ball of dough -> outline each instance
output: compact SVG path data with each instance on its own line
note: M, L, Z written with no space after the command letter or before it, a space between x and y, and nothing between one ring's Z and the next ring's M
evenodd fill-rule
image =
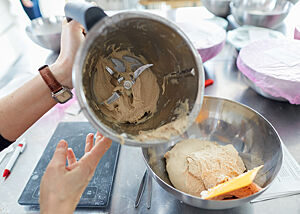
M179 190L198 197L202 191L213 187L229 179L237 176L243 173L246 169L243 162L235 148L231 144L224 146L217 144L216 142L204 141L197 139L190 139L179 142L170 151L165 154L166 162L166 167L171 183Z

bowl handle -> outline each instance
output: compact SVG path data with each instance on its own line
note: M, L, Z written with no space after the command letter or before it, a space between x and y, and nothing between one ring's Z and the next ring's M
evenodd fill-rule
M90 3L84 2L70 2L65 5L64 11L68 21L70 21L73 19L83 25L86 31L88 31L99 21L103 18L107 16L107 14L100 8Z

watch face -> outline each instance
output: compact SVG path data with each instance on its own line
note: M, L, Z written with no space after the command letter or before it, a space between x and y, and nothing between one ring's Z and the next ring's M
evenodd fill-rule
M64 103L71 99L73 96L72 92L67 88L63 87L63 89L56 93L52 95L55 100L60 103Z

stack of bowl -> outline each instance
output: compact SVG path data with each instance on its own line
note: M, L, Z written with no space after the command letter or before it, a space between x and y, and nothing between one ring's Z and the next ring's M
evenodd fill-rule
M231 1L232 0L202 0L203 5L207 8L207 10L214 14L214 15L226 18L230 13L230 9L229 5Z
M61 32L62 28L62 23L63 17L59 16L53 16L51 17L42 17L32 20L30 25L26 27L26 32L30 39L37 44L42 47L57 52L59 52L60 48Z
M262 27L271 28L278 27L283 21L288 14L290 10L293 5L294 4L287 0L263 0L259 1L251 0L233 0L230 5L231 12L237 24L242 25L252 25Z

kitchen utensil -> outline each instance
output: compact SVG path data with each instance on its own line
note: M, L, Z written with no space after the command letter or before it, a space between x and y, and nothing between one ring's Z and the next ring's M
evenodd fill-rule
M217 16L224 17L224 18L228 16L230 13L230 9L229 5L231 1L232 0L202 0L203 5L207 8L206 9L212 13Z
M62 23L63 17L59 16L53 16L51 17L43 17L37 18L31 21L30 25L26 27L26 32L30 39L41 47L55 51L55 52L59 52L60 48L61 34Z
M173 141L168 144L160 145L150 148L143 148L142 151L147 168L153 179L166 191L179 200L196 207L207 209L226 209L236 207L248 203L266 190L276 177L281 167L283 156L280 137L274 128L262 115L250 108L237 102L217 97L205 96L202 108L197 120L187 131L182 138L199 138L203 140L208 140L217 142L223 145L232 144L239 153L247 169L251 169L264 164L264 169L261 169L254 181L263 188L261 191L246 198L222 201L204 200L199 197L193 196L180 191L173 187L167 175L165 164L164 154L174 146Z
M152 178L150 174L151 173L148 173L147 182L147 208L149 209L151 208L152 192Z
M197 52L183 32L179 28L169 21L156 15L143 12L129 12L119 13L111 17L107 17L103 10L90 4L81 2L67 3L65 8L66 16L76 20L83 24L87 31L86 39L79 49L75 61L73 68L73 84L75 88L78 100L84 114L93 125L106 136L110 137L112 140L119 141L122 137L125 144L133 146L146 146L167 143L169 140L153 140L142 143L134 137L141 131L152 130L170 122L178 117L174 112L177 107L179 102L183 102L187 99L189 103L189 126L196 117L200 109L203 98L204 86L204 75L201 60ZM110 55L109 48L113 46L125 50L129 49L136 55L142 55L149 63L154 65L150 68L156 76L159 84L161 88L158 102L157 111L154 116L143 123L139 124L115 124L108 121L99 109L97 102L93 99L92 90L92 81L94 76L95 66L100 56ZM170 81L166 82L164 94L162 94L162 90L163 78L170 73L183 71L189 69L194 69L195 75L188 75L180 79L180 84L175 84ZM173 136L170 140L175 141L179 136Z
M39 5L39 0L31 0L32 4L32 7L27 7L29 6L24 5L23 1L21 0L21 3L23 8L25 12L29 18L31 20L41 17L42 17Z
M268 98L276 100L284 101L288 100L292 104L300 104L299 88L300 88L300 40L282 39L269 39L254 42L243 48L241 50L237 59L237 67L248 79L247 83L260 94Z
M231 12L236 21L240 25L252 25L262 27L270 28L274 28L280 25L288 14L293 5L290 1L284 0L266 0L262 1L248 0L233 0L230 4Z
M139 205L143 194L145 189L145 187L147 183L146 180L147 182L147 177L148 175L147 170L146 170L141 181L137 195L135 203L135 207L136 209Z
M10 146L4 149L4 150L0 152L0 165L1 163L6 156L7 154L11 153L14 149L14 147L12 146Z
M152 180L151 176L148 172L147 170L146 170L141 181L137 195L135 203L135 207L136 209L139 205L143 194L145 190L147 184L147 208L149 209L151 208L152 192Z
M205 88L213 84L215 82L211 79L207 79L206 81L205 79Z
M252 184L258 172L263 166L262 164L261 166L257 167L246 172L223 183L219 184L212 188L211 188L205 192L201 193L201 197L204 199L212 199L219 196L225 195L231 192L231 193L242 188L244 188Z
M106 65L106 70L110 75L114 77L112 80L113 81L112 84L116 86L119 85L124 87L125 89L130 90L139 76L147 69L154 65L152 64L141 65L135 72L134 70L133 76L131 80L125 80L123 76L114 76L115 72L110 68L107 66ZM114 102L118 99L120 98L121 94L118 90L117 92L114 92L111 97L108 98L107 101L100 103L101 105L105 103L110 104ZM125 68L124 64L120 64L116 63L117 64L115 67L116 70L119 70L119 72L125 72ZM122 62L114 58L111 59L111 60L116 62L117 61L122 63ZM128 58L129 60L133 60L133 58L128 56ZM97 100L96 97L95 100ZM97 103L99 103L98 100Z

